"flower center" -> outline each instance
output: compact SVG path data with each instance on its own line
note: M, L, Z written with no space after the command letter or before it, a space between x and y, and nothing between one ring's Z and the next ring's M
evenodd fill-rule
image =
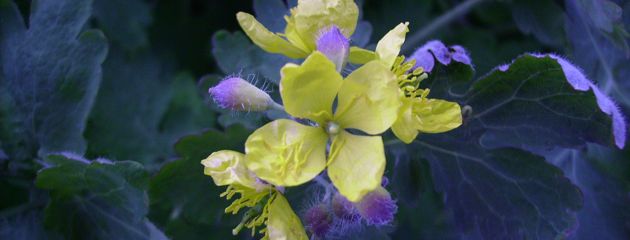
M335 135L339 133L341 129L341 127L336 123L331 121L326 124L326 132L330 135Z

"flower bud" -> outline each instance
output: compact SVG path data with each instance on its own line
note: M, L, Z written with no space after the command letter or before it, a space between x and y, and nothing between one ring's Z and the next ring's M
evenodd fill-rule
M209 89L209 93L216 103L222 108L238 111L265 111L276 104L267 93L248 82L238 77L231 77L221 81L218 85Z
M211 176L214 182L218 186L223 186L233 184L240 184L240 185L252 188L257 189L261 183L257 182L255 176L246 168L242 162L245 154L229 150L222 150L213 153L205 159L200 162L204 167L204 174Z
M349 221L355 221L359 219L359 215L356 208L354 207L353 203L346 199L342 194L336 193L332 199L331 204L332 208L332 212L333 212L335 216L341 219Z
M369 193L359 202L355 204L356 207L361 217L366 220L369 225L385 225L393 221L395 213L397 212L397 206L389 193L384 188L380 187Z
M320 237L324 237L328 233L332 226L333 222L332 217L328 208L325 204L319 204L315 205L307 210L304 217L304 222L307 229L315 236Z
M322 52L330 60L336 65L336 71L341 72L346 62L349 52L349 41L342 33L339 28L333 25L330 29L328 29L320 34L318 38L316 43L318 51Z

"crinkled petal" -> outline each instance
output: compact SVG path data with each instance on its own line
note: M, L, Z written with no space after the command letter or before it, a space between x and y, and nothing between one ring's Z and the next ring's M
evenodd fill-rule
M320 128L303 125L291 120L283 119L279 119L267 124L260 128L250 135L245 144L246 155L245 162L246 167L253 172L260 178L275 185L282 186L294 186L302 184L312 179L320 173L326 167L326 157L325 153L327 140L327 134Z
M294 212L285 197L278 192L269 206L268 213L267 231L266 233L270 240L308 240L305 230L299 218Z
M258 46L268 52L281 54L293 58L302 58L307 57L308 53L296 47L286 40L279 36L271 32L266 28L251 15L240 11L237 15L237 19L241 27L248 37Z
M359 13L358 7L353 0L313 0L303 1L298 2L297 8L292 9L292 17L294 21L295 27L301 38L309 49L315 49L315 40L322 30L329 28L333 25L337 26L348 39L353 34L357 24Z
M361 200L364 195L380 186L386 163L385 158L383 142L381 136L357 136L344 131L335 137L331 146L328 170L328 174L332 182L339 192L349 200L353 202L357 202Z
M364 65L353 72L344 80L338 95L338 105L335 115L335 120L342 128L352 128L361 130L369 134L379 134L388 129L393 124L396 119L400 102L398 98L400 89L399 88L394 75L390 70L378 61L373 61Z
M435 99L425 99L418 104L414 104L414 114L417 115L417 127L421 132L432 133L440 133L448 131L458 127L462 124L462 117L460 105L458 103Z
M391 68L394 63L400 52L401 47L405 40L406 33L409 31L408 26L408 22L404 23L401 23L387 33L377 44L375 52L381 62L387 67Z
M354 47L350 47L350 51L348 59L349 62L355 64L364 64L366 63L377 59L376 53L370 50L367 50L359 47L353 46Z
M223 186L233 184L240 184L240 185L252 188L256 188L256 181L253 175L245 166L243 162L245 155L239 152L228 150L222 150L213 153L208 157L200 162L204 167L204 174L212 177L212 178L216 186Z
M336 65L320 52L314 52L301 65L289 64L285 65L281 70L282 78L280 82L280 91L285 109L290 115L300 118L307 118L322 123L332 117L332 107L335 97L343 82L342 77L336 70Z
M395 136L405 143L409 144L416 138L419 132L416 126L416 117L413 112L413 100L408 98L402 98L402 104L398 113L398 118L394 123L391 128Z

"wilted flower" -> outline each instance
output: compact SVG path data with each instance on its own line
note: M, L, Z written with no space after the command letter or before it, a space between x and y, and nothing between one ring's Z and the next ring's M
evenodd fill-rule
M316 42L317 50L327 56L335 65L339 73L344 66L348 57L349 49L349 40L341 33L340 29L333 25L331 28L321 33Z

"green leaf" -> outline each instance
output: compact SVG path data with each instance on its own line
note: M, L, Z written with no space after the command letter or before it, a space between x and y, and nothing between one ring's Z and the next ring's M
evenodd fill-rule
M145 189L148 185L148 174L140 163L129 161L112 162L104 159L89 161L76 156L67 155L49 155L46 160L54 165L44 169L38 173L35 183L38 188L50 191L50 200L45 210L44 222L47 227L59 232L69 239L161 239L165 238L145 217L148 212L147 197Z
M505 72L497 69L475 83L459 103L463 106L469 106L473 109L471 116L466 119L466 128L476 128L483 129L484 133L480 140L482 145L489 148L508 146L529 150L541 150L556 147L580 147L590 142L613 146L613 140L612 119L599 109L595 96L591 90L587 92L575 90L565 77L563 70L556 60L548 57L538 58L527 54L515 60Z
M489 238L508 239L545 239L564 238L577 226L576 213L582 206L582 196L580 190L569 181L558 168L545 162L544 158L522 150L507 148L488 150L475 143L475 138L467 138L466 129L460 129L454 133L437 136L425 136L422 141L411 145L429 160L438 191L444 194L445 205L453 210L453 219L461 231L460 238L485 239Z
M167 234L175 239L207 239L210 234L219 239L227 239L231 237L231 229L238 224L238 219L224 214L224 208L228 206L229 202L219 196L225 188L215 186L210 177L203 175L203 167L200 162L214 151L226 149L242 151L244 142L251 131L241 126L235 125L222 132L212 129L199 135L193 135L182 138L175 146L176 152L181 158L175 161L165 164L162 168L151 180L149 193L151 202L151 219L164 228Z
M33 1L28 27L26 26L16 5L7 0L1 0L0 5L0 92L2 96L0 104L0 139L3 148L11 159L27 159L51 152L64 151L85 152L86 145L82 136L86 120L97 92L101 77L101 64L105 58L107 47L106 41L101 32L97 30L82 30L90 14L91 1L71 0L47 1Z

